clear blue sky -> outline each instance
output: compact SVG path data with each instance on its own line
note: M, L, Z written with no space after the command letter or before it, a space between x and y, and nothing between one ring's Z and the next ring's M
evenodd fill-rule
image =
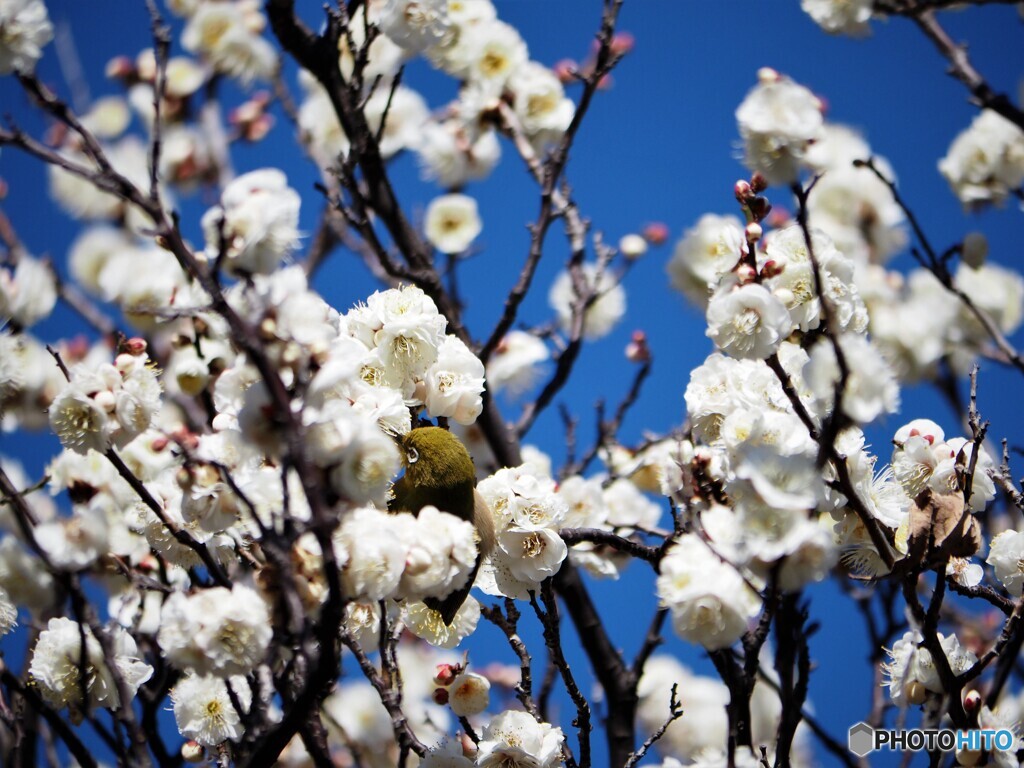
M702 318L668 288L663 268L676 238L705 212L734 213L733 182L745 173L738 161L734 111L762 66L771 66L813 89L829 102L829 119L861 128L876 152L889 158L931 238L942 249L975 228L987 232L995 261L1019 266L1021 213L1015 207L967 217L935 168L952 139L976 114L962 87L944 74L945 63L909 22L899 19L874 24L875 36L861 41L827 37L802 13L796 0L693 2L674 0L626 0L619 27L635 35L637 46L614 74L614 88L599 95L576 143L567 173L583 213L610 242L650 221L665 221L673 235L668 245L650 252L627 277L628 317L615 333L585 350L572 382L559 398L581 416L585 441L594 403L601 396L614 403L630 384L631 368L621 355L632 329L646 330L655 357L654 374L623 430L627 438L677 425L685 415L683 395L689 372L710 352ZM529 246L526 225L537 215L538 193L507 143L502 164L492 178L468 189L480 202L483 254L465 264L461 280L469 302L467 323L478 339L490 331L507 288L514 282ZM871 693L865 636L849 604L832 585L811 588L812 616L823 624L811 647L820 665L812 678L811 697L822 722L837 736L867 711ZM106 61L116 54L132 55L147 44L147 17L141 0L50 0L51 18L69 23L94 98L116 91L101 75ZM549 65L564 57L584 57L600 19L597 0L496 0L499 16L520 29L534 59ZM0 175L11 187L3 206L31 252L63 260L77 225L49 203L42 166L6 149L0 159ZM969 40L974 61L996 88L1016 94L1022 70L1022 24L1015 8L994 6L942 16L955 37ZM594 586L615 642L632 653L638 647L654 604L652 578L639 563L622 582ZM312 232L320 206L313 169L297 152L288 123L280 121L266 141L236 154L238 171L273 165L283 168L303 197L302 227ZM1015 406L1020 381L986 365L982 377L982 413L993 420L992 437L1015 440L1022 422ZM375 289L356 259L338 251L318 278L317 289L342 312ZM956 434L956 418L930 391L905 392L902 411L870 435L884 462L891 433L905 420L928 415ZM523 319L533 323L548 319L547 288L568 251L556 225ZM419 182L412 157L402 157L394 164L395 183L408 210L421 210L435 192ZM56 442L0 434L0 450L39 471ZM420 88L433 108L454 96L455 85L421 66L410 68L405 82ZM564 454L558 415L552 408L528 437L559 461ZM0 104L28 129L41 125L9 79L0 82ZM198 240L197 218L209 201L194 197L182 201L186 229ZM711 671L701 651L674 641L667 646L691 666ZM61 311L36 331L48 340L67 333L69 314ZM38 68L44 79L66 93L52 48ZM910 270L912 259L904 253L893 264ZM785 194L772 192L775 202L789 208ZM306 16L314 19L318 3L309 3ZM481 640L499 643L493 632Z

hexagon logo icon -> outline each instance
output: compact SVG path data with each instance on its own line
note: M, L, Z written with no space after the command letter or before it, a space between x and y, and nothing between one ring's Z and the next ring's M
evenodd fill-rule
M848 733L848 747L851 752L859 757L864 757L873 751L874 747L874 729L866 723L862 722L858 723L850 727Z

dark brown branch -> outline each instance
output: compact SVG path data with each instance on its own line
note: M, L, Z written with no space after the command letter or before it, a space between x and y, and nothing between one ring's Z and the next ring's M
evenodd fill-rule
M1024 112L1012 102L1006 94L994 91L985 79L974 67L968 55L966 46L954 43L937 19L931 8L927 8L913 15L913 19L921 30L949 63L949 74L967 87L977 105L994 111L1024 130Z
M632 768L639 763L654 744L664 736L671 724L683 716L684 712L678 700L677 695L678 684L673 683L671 691L668 716L662 725L644 741L640 748L633 752L625 764L624 768Z
M645 545L603 529L591 528L570 528L560 530L559 535L567 545L571 546L578 543L589 542L609 547L615 550L643 560L657 566L663 554L662 548Z
M396 691L386 684L380 673L373 665L360 645L347 630L341 629L341 640L354 655L363 674L377 692L383 705L390 716L394 735L401 749L410 749L422 758L426 754L426 748L416 737L396 697Z
M79 738L71 727L53 710L42 699L32 686L25 686L0 660L0 682L23 697L29 706L44 717L49 725L67 746L69 751L83 768L99 768L97 763L91 752Z
M541 719L539 711L533 698L532 683L531 657L527 648L518 633L517 625L520 614L514 600L506 598L504 616L498 606L481 606L481 612L484 617L500 629L505 635L512 650L520 661L520 680L515 689L516 696L526 711L539 720Z
M871 159L864 161L856 161L855 165L869 169L884 183L888 186L896 203L904 213L927 257L922 263L939 281L947 291L955 295L981 324L1001 354L1005 356L1005 361L1024 374L1024 358L1009 341L993 319L971 299L969 295L954 284L953 277L938 253L931 244L913 211L899 193L895 183L888 179L875 165Z
M543 627L543 636L552 662L560 672L565 688L576 708L576 717L573 723L577 730L579 746L579 757L578 768L590 768L591 762L590 734L591 730L589 703L579 688L569 664L565 657L561 642L560 619L552 585L550 580L545 580L541 585L541 595L544 605L543 610L535 597L531 592L531 604ZM572 768L577 768L576 762L568 752L565 761Z

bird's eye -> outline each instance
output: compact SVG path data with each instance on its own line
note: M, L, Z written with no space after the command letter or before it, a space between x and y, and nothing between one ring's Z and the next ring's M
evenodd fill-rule
M419 458L419 454L416 448L410 447L407 451L407 459L409 464L414 464Z

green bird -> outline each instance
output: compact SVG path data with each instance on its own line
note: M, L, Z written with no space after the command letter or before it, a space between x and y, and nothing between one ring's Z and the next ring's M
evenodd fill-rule
M431 426L413 429L400 439L405 473L393 486L394 497L389 504L389 511L417 514L425 506L433 506L473 524L477 532L478 557L465 586L442 599L428 598L424 601L428 607L438 612L446 625L450 625L472 588L482 559L493 548L495 536L493 515L486 502L475 488L475 469L468 451L459 439L445 429Z

